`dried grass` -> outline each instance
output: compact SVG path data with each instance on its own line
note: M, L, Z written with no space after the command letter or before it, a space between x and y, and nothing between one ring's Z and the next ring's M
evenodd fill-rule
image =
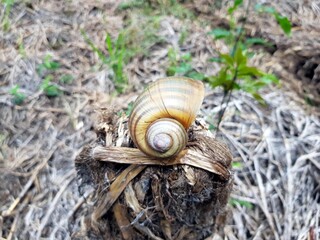
M0 32L0 224L0 238L9 239L68 239L73 232L80 231L79 226L87 206L91 205L90 196L81 196L78 192L73 161L84 145L94 141L95 136L92 130L95 120L95 109L111 102L124 107L135 97L134 93L114 99L108 95L115 88L109 77L110 69L101 66L98 59L81 36L80 29L84 29L95 43L102 47L106 31L115 36L123 26L123 14L115 11L117 3L113 1L73 1L32 1L15 4L10 15L11 29L7 32ZM290 80L290 88L286 84L280 89L266 89L263 95L269 106L264 109L246 94L235 93L221 125L222 129L217 137L225 140L232 150L236 161L241 162L243 167L234 170L235 184L232 198L252 203L252 209L239 204L229 206L225 223L213 239L317 239L320 235L319 181L320 177L320 125L318 111L306 105L291 89L294 83L296 92L305 91L309 95L308 85L294 69L300 66L296 62L296 55L310 63L317 62L319 31L319 4L315 1L285 1L274 5L287 13L292 13L291 17L297 25L290 40L284 40L273 27L267 27L268 19L262 22L256 21L249 26L252 35L261 34L281 46L275 54L260 54L252 63L267 70L274 69L284 79ZM226 49L222 43L212 41L206 34L207 30L195 24L188 22L190 33L182 46L176 45L184 22L173 17L162 17L159 33L165 40L166 44L153 46L148 57L134 58L126 68L130 84L141 90L143 84L165 75L168 47L173 46L183 51L189 51L194 55L193 64L200 72L215 73L218 66L207 61L217 50ZM56 74L72 74L75 79L72 85L60 86L65 93L57 98L48 98L38 89L41 82L35 68L48 53L63 65ZM208 90L202 114L211 122L220 108L221 92ZM22 107L12 104L9 89L17 83L28 97ZM214 22L211 15L202 14L203 19L211 19L213 25L223 22L224 9L215 11ZM19 43L24 45L26 56L19 54Z

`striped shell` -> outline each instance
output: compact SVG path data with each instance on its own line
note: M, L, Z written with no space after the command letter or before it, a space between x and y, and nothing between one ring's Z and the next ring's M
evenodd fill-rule
M187 130L194 121L202 103L204 96L204 87L202 82L183 77L170 77L160 79L150 84L145 90L137 99L133 105L133 109L129 118L129 128L130 134L135 144L141 151L150 156L162 158L167 158L175 155L185 148L188 140Z

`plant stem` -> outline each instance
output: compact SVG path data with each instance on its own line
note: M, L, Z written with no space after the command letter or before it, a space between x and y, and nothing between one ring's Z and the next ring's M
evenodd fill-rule
M220 104L221 107L223 103L226 102L226 106L222 109L219 112L219 116L217 125L216 129L216 133L218 133L220 124L230 101L233 89L232 86L236 83L238 72L238 68L239 66L237 64L234 75L232 79L231 85L231 89L228 89L224 91L224 95ZM238 45L243 34L243 30L246 23L248 14L249 12L249 8L251 4L251 0L248 0L248 2L244 16L244 19L241 25L239 33L236 39L231 52L231 55L233 58L238 47ZM227 101L226 99L227 97Z

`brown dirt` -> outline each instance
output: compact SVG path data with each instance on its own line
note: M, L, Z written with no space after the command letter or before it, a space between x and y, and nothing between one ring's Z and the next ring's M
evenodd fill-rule
M73 0L69 1L16 1L10 13L10 31L0 31L0 231L0 239L69 239L72 233L79 231L87 211L94 203L89 192L83 195L78 190L74 160L84 146L95 141L96 137L93 128L96 122L96 110L103 106L115 105L124 109L137 95L133 90L140 91L146 83L164 75L168 62L168 48L173 47L182 52L191 52L193 57L192 64L197 70L207 74L215 74L220 66L207 60L216 55L216 50L226 50L226 46L220 41L215 42L205 33L214 27L223 24L226 9L224 0L220 10L209 1L196 1L185 4L189 9L196 9L199 22L170 16L161 17L158 35L163 42L150 47L147 57L140 55L133 58L124 70L128 74L130 88L127 93L116 97L112 94L114 85L110 78L112 71L100 62L81 35L82 28L96 45L103 48L106 32L114 36L123 28L128 14L117 10L118 1L93 1ZM319 102L319 2L307 1L285 1L274 5L290 17L295 24L291 39L284 38L269 18L252 14L247 30L249 35L266 37L276 45L275 51L260 51L251 64L268 71L274 71L283 81L282 88L271 87L261 92L268 105L267 109L261 106L245 93L237 92L232 98L221 125L221 131L215 137L226 142L231 149L235 160L241 164L234 171L234 186L225 217L221 222L221 230L208 239L317 239L320 235L320 164L320 124L317 106ZM64 92L59 97L48 98L40 88L44 76L38 74L36 68L48 53L54 60L60 62L62 66L53 73L53 82ZM221 90L208 88L201 115L208 123L215 123L222 95ZM13 104L9 91L16 84L20 85L21 91L28 96L21 106ZM63 84L57 79L63 74L70 74L75 78L71 84ZM189 32L183 44L179 43L179 38L186 27ZM311 100L316 106L305 104L304 98ZM2 7L0 14L2 19L4 12Z

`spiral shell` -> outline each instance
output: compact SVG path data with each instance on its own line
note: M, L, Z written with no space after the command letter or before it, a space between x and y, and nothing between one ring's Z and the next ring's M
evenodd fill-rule
M176 155L186 146L188 139L187 130L194 121L202 103L204 96L204 87L202 82L183 77L170 77L160 79L150 84L145 90L137 99L133 105L133 109L129 118L129 128L130 134L135 144L141 151L150 156L161 158L167 158Z

